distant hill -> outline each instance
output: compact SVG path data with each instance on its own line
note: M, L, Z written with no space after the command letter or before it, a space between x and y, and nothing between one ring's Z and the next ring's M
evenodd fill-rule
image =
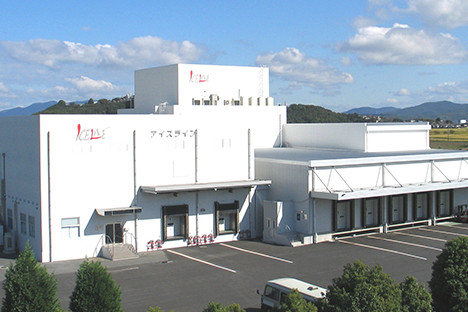
M344 113L349 114L353 114L355 113L360 115L364 115L381 116L384 114L387 114L391 112L399 110L398 108L392 107L373 108L371 107L359 107L361 108L356 108L349 110Z
M392 118L398 118L403 120L420 119L438 119L456 121L462 119L468 119L468 104L459 104L448 101L440 101L436 102L427 102L416 106L399 109L400 108L387 107L378 109L369 107L363 107L350 110L344 113L357 113L361 115L365 115L380 116Z
M53 105L57 104L57 101L50 101L46 102L40 103L35 103L30 105L26 107L18 107L1 111L0 112L0 116L26 116L34 114L44 110L48 108Z
M287 109L287 123L332 123L355 122L369 122L376 121L372 118L367 118L357 114L337 113L319 106L312 105L296 104L290 104Z
M117 114L118 109L122 109L129 108L133 105L133 98L129 97L123 97L121 98L115 98L111 100L101 99L96 102L91 99L83 104L77 103L76 102L68 103L62 100L55 105L51 106L44 110L37 113L38 114Z

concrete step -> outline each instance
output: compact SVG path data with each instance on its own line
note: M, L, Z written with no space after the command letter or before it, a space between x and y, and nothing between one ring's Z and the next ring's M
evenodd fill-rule
M138 254L134 252L134 248L132 245L128 244L116 244L113 246L108 246L110 247L111 255L111 260L115 261L120 260L131 259L138 258ZM113 249L113 254L112 252Z

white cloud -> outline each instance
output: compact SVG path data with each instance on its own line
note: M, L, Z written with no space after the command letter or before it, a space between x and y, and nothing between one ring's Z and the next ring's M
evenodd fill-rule
M339 45L338 50L345 52L352 52L357 54L361 60L368 63L381 64L401 64L405 65L410 64L454 64L466 62L468 54L458 39L448 34L441 33L437 34L426 33L424 30L417 30L412 28L407 25L395 24L390 28L374 26L359 28L357 34L346 42Z
M65 64L86 64L96 66L127 67L135 68L141 66L151 66L176 63L189 63L198 60L204 50L189 41L178 42L167 40L157 37L147 36L145 37L137 37L125 42L120 42L114 46L108 44L86 45L79 43L64 41L41 39L37 39L26 41L6 41L0 42L0 48L17 61L43 65L52 68L59 68Z
M1 81L0 84L0 92L8 92L9 90Z
M467 95L468 93L468 81L463 81L465 82L445 82L435 85L436 86L431 86L426 89L426 93L429 93L433 95L452 96L463 95Z
M94 80L88 77L82 76L78 78L67 78L66 80L72 83L77 90L89 92L90 91L94 92L99 91L106 92L118 90L118 88L111 83L107 81L101 80Z
M309 57L295 48L286 48L279 52L273 52L260 55L256 58L256 63L260 65L265 65L269 67L272 74L291 82L295 85L306 86L319 89L325 89L336 88L340 85L354 82L353 78L350 73L342 72L335 68L328 65L323 61L318 59Z
M449 28L453 28L468 25L468 1L464 0L408 0L408 7L406 11L411 13L415 13L421 16L422 21L423 20L428 24L436 25Z
M411 94L410 90L405 88L401 88L396 94L400 96L407 96Z
M399 103L398 99L392 98L388 98L386 101L386 102L391 104L395 104Z

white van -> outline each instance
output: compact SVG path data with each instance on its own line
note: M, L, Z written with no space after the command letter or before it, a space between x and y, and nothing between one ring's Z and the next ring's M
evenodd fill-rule
M285 299L293 289L297 289L304 299L311 302L324 298L326 294L327 289L302 281L292 278L281 278L277 279L271 280L266 283L264 291L261 295L261 305L262 311L267 311L281 308L281 306ZM260 296L260 293L257 289L257 292Z

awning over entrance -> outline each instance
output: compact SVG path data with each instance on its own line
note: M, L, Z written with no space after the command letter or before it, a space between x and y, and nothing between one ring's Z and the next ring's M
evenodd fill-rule
M326 199L339 201L355 199L377 197L414 193L434 191L464 188L468 188L468 180L461 181L456 181L441 183L433 183L413 185L409 185L398 187L383 187L372 189L361 189L350 191L333 191L329 192L325 191L319 192L314 191L310 192L310 197L315 198Z
M163 194L185 192L205 191L214 190L214 191L221 190L228 190L242 188L250 188L256 186L269 185L273 182L270 180L245 180L241 181L220 182L210 183L199 183L187 184L173 185L151 186L141 186L140 189L142 192L152 194Z
M134 206L132 207L126 207L106 208L100 208L96 209L96 213L101 216L110 216L127 215L131 215L135 213L139 213L143 210L141 209L143 208Z

